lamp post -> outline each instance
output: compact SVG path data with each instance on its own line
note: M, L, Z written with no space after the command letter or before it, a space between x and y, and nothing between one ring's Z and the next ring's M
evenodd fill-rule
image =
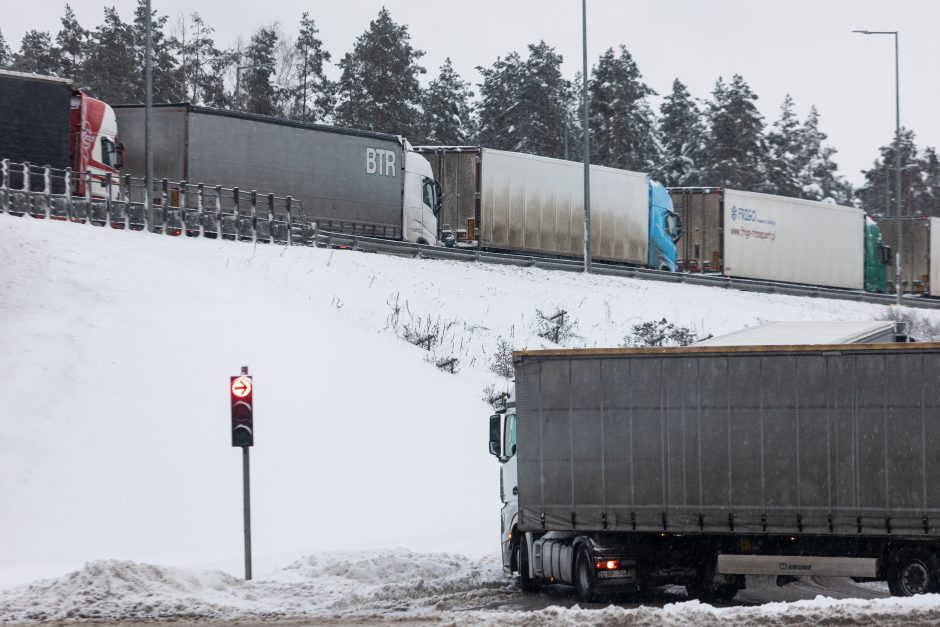
M586 0L582 0L583 51L582 95L583 105L583 150L584 184L584 272L591 273L591 232L590 209L590 192L589 109L587 48Z
M852 32L867 35L893 35L895 47L896 93L896 126L895 149L895 168L896 172L895 191L896 217L895 276L896 304L901 306L902 300L901 265L902 237L902 225L901 212L902 208L901 195L901 173L900 122L899 87L899 31L881 31L855 30Z
M250 66L236 66L236 73L235 96L235 110L241 110L240 89L240 74L242 70L253 69L272 69L272 66L268 65L254 65Z
M144 195L145 213L149 231L155 231L155 210L153 204L153 156L152 133L152 26L151 0L146 0L145 8L146 12L145 23L146 38L145 47L145 127L144 131L145 157L145 184Z

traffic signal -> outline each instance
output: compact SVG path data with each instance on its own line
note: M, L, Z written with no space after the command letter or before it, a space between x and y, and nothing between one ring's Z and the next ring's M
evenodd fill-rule
M232 422L232 447L244 447L253 446L253 385L251 376L244 374L230 377L231 418Z

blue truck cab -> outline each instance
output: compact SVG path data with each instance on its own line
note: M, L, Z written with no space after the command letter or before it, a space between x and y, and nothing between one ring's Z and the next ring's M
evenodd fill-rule
M678 215L674 210L670 195L663 185L649 178L649 249L648 268L675 272L677 268L677 250L676 243L681 235L681 221Z

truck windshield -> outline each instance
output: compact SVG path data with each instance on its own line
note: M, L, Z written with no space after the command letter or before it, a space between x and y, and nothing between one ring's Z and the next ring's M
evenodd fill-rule
M516 417L514 413L507 415L505 424L504 435L504 445L503 450L506 457L512 457L516 451Z
M116 161L116 151L114 142L107 138L101 138L101 163L106 166L114 168Z

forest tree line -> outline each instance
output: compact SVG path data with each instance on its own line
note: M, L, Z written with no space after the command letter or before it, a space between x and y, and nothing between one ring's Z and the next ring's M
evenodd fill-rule
M384 7L346 53L337 59L325 49L314 18L303 12L295 36L288 36L277 23L259 27L248 39L225 49L215 42L214 29L195 12L174 18L153 12L153 102L182 102L403 135L416 144L474 145L580 161L583 124L580 75L564 77L561 54L544 41L528 45L524 55L513 51L478 69L482 81L474 86L457 74L448 58L424 88L421 84L423 51L413 46L407 25L398 24ZM695 98L678 78L656 108L650 99L658 94L647 85L626 46L608 49L594 64L588 79L591 160L594 164L647 172L669 186L716 186L857 205L877 214L894 212L894 137L886 138L861 187L855 188L838 172L834 147L828 144L814 105L801 120L791 96L785 97L776 119L768 124L755 105L758 98L741 75L718 79L707 98ZM105 8L102 22L91 30L82 27L67 4L57 32L29 30L14 53L0 31L0 66L19 71L68 77L92 95L114 104L144 101L145 3L139 0L132 23L124 22L114 8ZM913 130L903 128L901 141L903 214L940 216L940 159L934 147L918 148ZM340 78L331 80L327 69L335 62ZM236 95L236 69L242 69Z

